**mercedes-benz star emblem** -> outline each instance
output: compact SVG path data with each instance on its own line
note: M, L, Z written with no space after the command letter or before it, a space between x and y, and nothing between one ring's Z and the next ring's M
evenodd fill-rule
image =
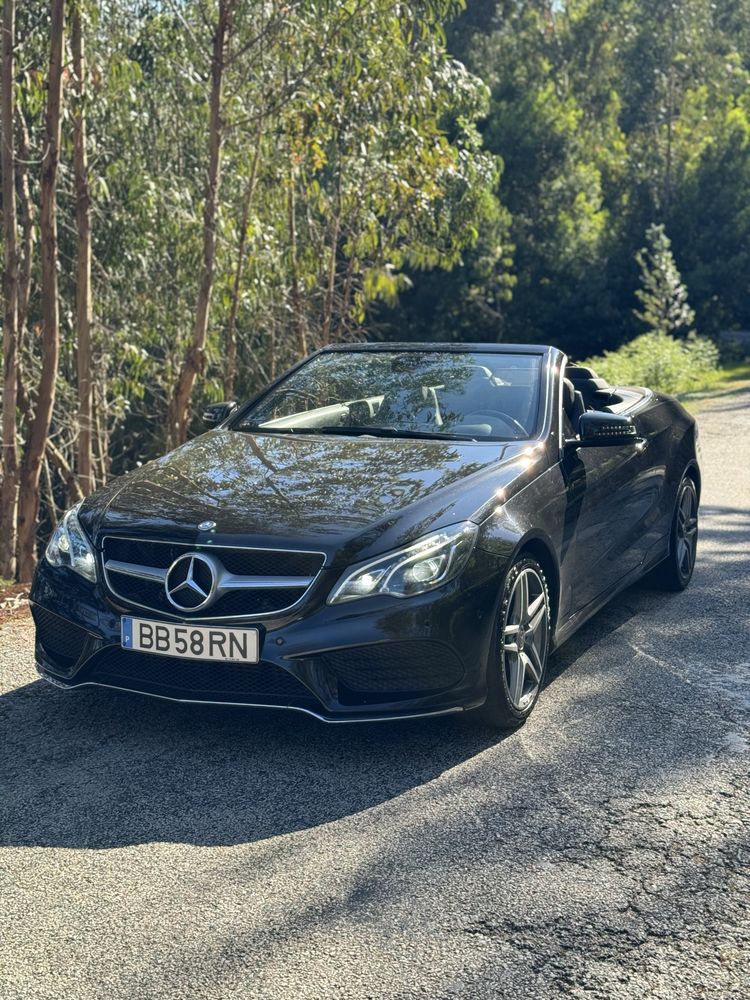
M216 528L217 525L215 521L211 520L205 520L198 525L198 529L202 531L210 531Z
M165 590L167 598L172 605L181 611L198 611L210 605L215 600L220 567L212 556L200 553L186 553L175 560L170 567L165 578Z

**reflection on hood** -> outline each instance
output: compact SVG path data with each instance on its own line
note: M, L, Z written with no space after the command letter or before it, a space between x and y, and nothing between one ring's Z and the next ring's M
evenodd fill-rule
M415 439L380 439L279 435L219 430L205 434L119 481L88 509L99 530L130 528L147 521L149 530L194 530L207 517L217 522L218 532L290 539L316 539L319 546L328 547L371 526L393 524L404 510L423 503L426 525L456 507L456 520L472 515L471 505L480 506L482 499L451 488L495 465L507 450L506 445Z

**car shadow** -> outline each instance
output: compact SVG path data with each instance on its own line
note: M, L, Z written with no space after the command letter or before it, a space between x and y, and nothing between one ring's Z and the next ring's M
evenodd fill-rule
M66 694L38 680L0 696L4 748L0 774L0 844L105 849L153 841L214 845L247 843L317 826L367 810L425 784L496 747L502 737L461 717L343 726L328 726L296 713L181 705L94 688ZM635 614L666 614L679 595L660 594L641 584L624 591L552 656L543 703L562 717L563 709L549 702L567 669L600 645L603 678L613 698L618 677L605 653L617 641L615 635ZM747 538L747 512L722 510L721 540L729 561L721 573L737 586L747 587L741 548L731 557L731 541ZM716 585L716 556L710 554L695 584L694 605L700 605L703 592L710 598ZM684 636L684 649L695 649L695 638ZM574 685L562 684L559 705ZM704 536L714 530L708 517Z
M184 705L92 687L68 694L37 680L0 698L5 736L0 782L6 790L0 803L0 844L102 848L154 841L170 841L209 845L226 845L259 840L323 824L368 809L430 780L497 743L498 736L487 730L458 727L445 718L374 724L326 725L296 712Z

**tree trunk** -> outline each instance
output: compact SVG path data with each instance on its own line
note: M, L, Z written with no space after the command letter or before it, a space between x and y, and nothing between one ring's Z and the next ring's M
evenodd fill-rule
M93 418L94 423L95 453L95 459L97 464L101 482L105 482L105 465L104 454L105 444L102 429L100 392L96 391L94 399Z
M342 300L339 321L342 334L347 334L349 327L349 315L351 304L354 271L355 267L355 260L352 256L348 261L342 296Z
M46 459L54 465L65 484L68 499L70 503L75 503L83 499L84 495L82 491L77 478L73 470L63 454L53 441L48 440L46 446L45 453Z
M337 147L339 151L337 158L338 168L336 186L336 203L335 212L331 224L331 232L328 263L324 297L321 342L321 347L330 345L333 316L334 296L335 290L338 248L342 210L342 177L340 159L340 136L337 140Z
M74 4L71 28L71 40L77 108L72 116L74 140L74 166L76 205L76 222L78 241L76 287L76 318L79 432L78 443L78 477L83 495L89 495L95 487L92 451L92 362L91 339L92 324L91 247L91 199L88 172L86 137L85 99L86 95L84 47L80 8L80 4Z
M270 353L269 365L270 381L275 381L277 374L277 360L276 337L276 321L275 316L271 316L270 331L269 335L270 339L269 347Z
M233 400L236 375L237 351L236 325L247 238L247 230L250 209L256 187L262 140L262 127L259 131L251 168L251 172L243 200L240 234L232 292L232 300L227 330L226 351L226 361L224 381L224 400Z
M49 436L45 445L45 456L57 469L66 486L69 499L74 503L84 498L75 474L63 453ZM20 385L18 391L18 408L28 425L32 424L33 416L32 407L24 386Z
M36 533L39 505L39 486L40 472L53 411L59 355L59 312L57 270L56 186L59 156L61 116L64 19L64 0L50 0L50 56L43 156L41 170L41 200L40 214L42 278L41 287L43 327L42 334L42 366L33 421L30 427L21 471L18 524L19 546L19 579L23 582L31 581L36 561Z
M336 270L339 230L339 217L337 213L332 222L332 229L329 253L328 269L324 302L321 342L321 346L327 347L330 343L336 275Z
M22 380L22 350L30 298L33 258L35 212L29 180L28 165L31 161L30 145L27 126L23 118L18 114L18 129L19 135L18 148L20 161L16 165L16 175L18 191L18 213L22 236L22 250L19 267L18 316L18 368L19 380Z
M234 0L220 0L218 19L213 39L209 120L209 164L203 218L203 257L196 313L190 344L169 403L167 437L168 447L173 448L186 441L190 400L196 377L203 370L205 363L205 345L207 337L209 313L214 280L217 214L220 185L223 126L221 115L222 95L226 50L231 28L231 16Z
M42 477L46 503L48 515L52 531L56 529L58 525L58 514L53 491L49 462L46 453L42 466Z
M2 178L4 258L3 275L4 314L3 323L3 361L4 365L2 427L2 486L0 490L0 577L14 580L16 568L16 537L18 493L17 411L18 286L18 263L15 185L14 86L15 0L4 0L2 19L2 66L0 72L0 107L2 118L0 165Z
M291 296L292 318L296 350L298 361L308 354L304 318L302 314L302 308L298 262L297 255L296 209L295 172L292 166L290 170L288 197L288 225L289 253L291 277Z

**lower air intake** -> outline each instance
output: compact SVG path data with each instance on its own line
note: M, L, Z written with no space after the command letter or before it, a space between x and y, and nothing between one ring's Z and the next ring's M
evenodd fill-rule
M68 673L81 658L88 635L86 631L62 617L36 605L32 605L32 613L36 628L36 637L52 666L58 667L61 672Z
M107 684L140 692L190 700L242 702L257 702L319 707L317 701L306 687L287 671L270 663L248 664L235 664L212 661L182 659L125 650L113 645L95 655L81 680Z
M450 647L436 641L425 640L377 644L350 648L325 654L318 662L350 692L381 694L415 694L431 693L452 687L462 679L464 672L463 665Z

